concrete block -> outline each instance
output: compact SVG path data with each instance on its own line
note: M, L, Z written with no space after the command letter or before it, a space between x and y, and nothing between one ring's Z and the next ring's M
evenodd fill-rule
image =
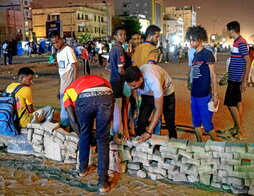
M68 151L64 150L66 153L65 152L65 157L67 157L75 159L77 158L77 152L73 152L71 153ZM62 152L61 150L61 154L63 154L63 151L62 153L63 149L62 149L61 148Z
M147 153L149 154L153 154L154 152L155 146L151 146L148 150Z
M193 157L193 153L191 152L186 152L185 150L181 149L180 148L178 154L183 155L181 156L185 157L189 159L192 159Z
M141 164L139 163L130 162L127 164L127 168L133 170L140 170L141 168Z
M184 174L175 174L173 178L173 181L178 182L187 182L188 181L186 175Z
M43 128L40 123L28 123L27 126L27 128L38 129L43 129Z
M147 172L143 170L138 170L137 172L137 176L141 178L146 178L147 176Z
M199 142L189 141L186 147L186 152L198 152L205 153L205 146L206 142Z
M212 166L210 165L200 165L202 166L197 166L197 170L199 174L213 174Z
M240 165L234 165L233 168L234 166L234 171L239 172L254 172L254 166L252 165L248 165L244 166Z
M42 137L45 131L42 129L34 129L34 134L41 135Z
M223 179L222 177L222 181L224 184L228 184L233 185L231 184L239 186L244 186L244 180L240 178L232 177L224 177Z
M200 183L204 184L208 186L210 186L211 180L211 176L213 175L200 175Z
M30 141L32 141L32 137L34 130L35 129L29 128L27 132L27 137L28 141L32 142Z
M53 135L53 136L57 137L63 141L64 143L66 136L66 135L70 134L69 133L65 131L65 130L61 128L58 128L54 130Z
M27 134L28 132L28 128L27 127L23 127L22 129L21 127L20 133L23 134Z
M221 189L222 185L220 182L211 182L211 185L209 186L216 188Z
M71 141L69 141L65 140L64 142L64 146L65 145L67 149L70 148L78 149L77 148L77 144Z
M232 172L233 170L233 166L231 165L224 165L220 164L222 165L213 165L213 169L216 173L218 169L219 170L225 170L229 172Z
M175 165L173 169L169 169L168 168L167 173L174 176L176 174L180 174L180 168L176 166Z
M225 190L231 190L230 185L224 184L223 183L222 188Z
M212 154L214 159L215 158L220 158L233 159L233 153L226 153L214 152Z
M165 163L160 163L159 161L158 166L160 168L167 169L171 170L169 169L174 169L175 167L175 165L173 165L171 160L168 159L163 162Z
M131 161L132 159L132 157L130 151L131 149L128 147L126 147L126 148L120 151L121 156L123 161Z
M149 143L146 141L142 143L137 145L136 147L136 151L146 152L147 154L147 151L150 147L151 146L150 143Z
M175 175L169 174L168 173L167 178L170 180L172 180L174 176Z
M229 142L227 143L225 148L226 152L231 153L243 153L247 152L247 144L245 143L231 143Z
M187 170L186 174L193 176L198 177L198 175L197 166L193 165L192 164L188 170Z
M233 193L234 194L248 194L249 189L246 187L241 188L243 189L237 189L239 188L235 186L231 186L231 190Z
M39 135L34 132L33 136L33 140L34 139L41 141L43 140L43 135Z
M109 145L110 150L112 150L117 151L115 150L119 151L123 149L123 145L119 144L118 145L115 141L111 141Z
M215 159L216 158L212 159L201 159L201 165L220 165L220 159L219 158Z
M207 152L211 151L220 152L222 153L226 151L225 150L226 142L220 142L209 140L208 140L205 145L205 151Z
M35 144L42 145L43 144L43 140L38 140L34 138L33 138L31 142L33 143L31 144Z
M164 152L161 152L161 157L165 159L166 158L171 159L177 161L181 158L181 155L177 154L168 153Z
M250 179L245 179L244 181L244 185L249 187L253 186L254 189L254 178L248 178Z
M76 164L76 159L71 158L67 157L69 158L65 158L64 161L65 164Z
M253 163L254 159L254 154L252 153L233 153L234 160L235 159L248 159L252 160Z
M53 141L56 143L60 145L64 145L64 141L61 141L63 140L55 136L53 136Z
M216 173L212 175L212 182L217 183L221 183L222 181L222 177L219 177Z
M221 158L221 164L224 165L241 165L241 160L231 159Z
M59 161L63 161L63 158L61 154L61 150L63 146L60 145L51 140L44 140L44 145L45 151L44 149L45 154L45 158L46 157L53 160Z
M177 166L181 168L185 171L187 171L190 167L191 165L187 163L188 164L182 163L184 162L172 160L172 164Z
M190 159L183 157L181 158L183 159L181 159L183 163L187 163L192 164L197 166L201 165L201 160L199 159Z
M174 148L186 149L188 142L188 140L186 139L179 139L171 138L169 142L168 146Z
M54 130L60 127L59 123L53 123L49 121L45 121L41 126L43 128L40 128L50 133L51 134L52 134Z
M141 157L143 159L147 160L148 158L148 154L143 152L139 152L135 150L137 149L133 148L131 151L131 156L136 157Z
M248 144L247 147L247 152L250 153L254 153L254 143L250 144Z
M213 156L212 152L201 153L199 152L194 152L193 157L195 159L212 159L213 157Z
M167 172L166 171L165 169L156 167L145 167L150 173L154 173L161 174L161 175L166 177Z
M33 150L38 153L42 153L44 148L43 145L33 144L32 147L33 145Z
M33 154L35 157L42 158L45 156L41 153L34 152Z
M133 147L132 142L132 140L125 140L127 141L123 142L123 145L130 147L129 148Z
M135 162L139 162L143 164L143 166L150 166L151 165L151 161L146 159L144 159L140 157L133 157L133 160L131 161Z
M137 172L138 172L138 170L133 170L129 168L127 169L127 172L130 176L137 176ZM128 167L128 166L127 166Z
M248 195L249 194L250 195L254 195L254 186L253 185L249 187Z
M176 154L174 155L178 154L178 150L180 149L176 148L175 148L167 146L160 146L160 152L163 153L161 152L166 153L167 153Z
M151 145L155 145L168 146L169 141L169 137L168 136L164 136L152 134L151 141Z
M147 160L148 158L148 160L152 160L162 163L164 163L164 157L163 159L160 152L154 152L154 154L150 155L152 154L148 154Z
M66 135L66 140L69 140L75 143L78 143L79 141L79 135L78 137L77 133L73 132L70 133Z
M196 183L199 182L199 177L194 176L190 175L187 175L187 180L192 183Z
M157 180L157 174L149 172L148 171L148 175L150 178L151 179L155 181Z
M137 137L132 139L132 146L135 147L140 144L139 143L138 140L137 142L138 137L137 135Z

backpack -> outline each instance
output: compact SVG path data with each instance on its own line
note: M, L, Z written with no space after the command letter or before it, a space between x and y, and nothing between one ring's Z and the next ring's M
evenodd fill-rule
M13 136L18 134L20 130L19 123L19 119L17 115L16 104L15 94L25 85L19 84L11 93L7 93L6 91L6 87L5 89L2 93L2 95L0 98L0 134L9 136Z

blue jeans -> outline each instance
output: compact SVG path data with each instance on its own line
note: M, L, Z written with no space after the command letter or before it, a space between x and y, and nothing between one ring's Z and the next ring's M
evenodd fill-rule
M78 143L79 153L79 172L82 173L86 171L88 166L91 138L92 131L94 119L96 118L96 136L98 151L98 177L99 175L98 185L101 186L108 185L108 181L109 177L108 175L109 163L109 151L110 133L109 135L110 129L110 123L112 119L113 111L113 97L110 95L104 95L100 96L95 96L82 98L78 98L76 102L76 113L80 126L79 145Z
M60 113L61 126L66 127L70 126L70 123L68 114L66 110L65 109L63 99L63 95L64 94L60 93L60 104L61 108Z

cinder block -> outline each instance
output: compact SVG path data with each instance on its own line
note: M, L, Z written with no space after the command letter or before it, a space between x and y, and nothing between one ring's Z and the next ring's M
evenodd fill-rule
M252 153L233 153L234 160L235 159L248 159L252 160L253 163L254 159L254 154Z
M254 166L252 165L243 166L241 165L234 165L233 168L234 166L234 171L239 172L254 172Z
M221 164L224 165L241 165L241 160L231 159L221 158Z
M172 169L168 169L167 172L167 173L171 175L180 174L180 168L176 166Z
M196 183L199 182L199 177L194 176L190 175L187 175L187 180L192 183Z
M152 134L151 141L151 145L155 145L168 146L169 141L169 137L168 136L164 136Z
M148 171L148 175L152 180L156 181L157 179L157 174L149 172Z
M212 175L212 182L217 183L221 183L222 181L222 177L219 177L216 173Z
M43 135L39 135L35 133L33 135L33 139L35 139L41 141L43 140Z
M132 176L137 176L137 172L138 172L138 170L133 170L129 168L127 169L127 173ZM128 167L128 166L127 166Z
M216 173L218 169L219 170L225 170L229 172L232 172L233 170L233 166L231 165L226 165L222 164L220 165L213 165L213 169Z
M139 163L130 162L127 164L127 168L133 170L140 170L141 168L141 164Z
M123 145L130 147L129 148L133 147L132 144L132 140L127 140L123 142Z
M200 165L202 166L197 166L197 170L200 175L203 174L213 174L212 166L210 165Z
M131 149L128 147L126 147L126 148L120 151L121 156L123 161L131 161L132 159L132 157L130 151Z
M153 154L154 152L154 150L155 146L151 146L148 150L147 153L149 154Z
M51 134L54 132L52 131L60 127L59 123L53 123L49 121L45 121L41 126L41 130L42 129L50 133Z
M174 176L175 175L169 174L168 173L167 178L170 180L172 180Z
M146 178L147 176L147 172L143 170L138 170L137 172L137 176L141 178Z
M201 160L199 159L190 159L183 157L181 158L183 159L181 159L183 163L187 163L192 164L197 166L201 165Z
M61 145L65 144L64 143L64 141L63 141L59 138L55 136L53 136L53 141L58 144Z
M35 157L42 158L44 157L42 153L40 153L34 152L33 154Z
M200 183L204 184L208 186L210 186L211 180L211 175L200 175Z
M33 150L38 153L42 153L44 148L43 145L33 144L32 147L33 145Z
M186 148L186 152L198 152L205 153L205 146L206 142L199 142L189 141Z
M211 182L211 185L209 186L216 188L221 189L222 185L220 182L215 183L217 182Z
M66 136L66 135L70 134L69 133L65 131L65 130L61 128L58 128L54 130L53 135L53 136L57 137L63 141L64 143Z
M248 194L250 195L254 195L254 185L251 185L249 188Z
M254 144L252 143L253 144L248 144L247 147L247 152L250 153L254 153Z
M43 144L43 140L38 140L34 138L32 140L32 144L42 145Z
M148 159L148 154L143 152L139 152L135 150L137 149L133 148L131 151L131 156L135 157L139 157L146 160Z
M233 159L233 153L227 153L213 152L212 155L213 153L213 158L220 158Z
M38 129L43 129L40 123L28 123L27 126L27 128Z
M222 182L226 184L231 184L239 186L244 186L244 180L240 178L232 177L224 177L223 179L222 177Z
M225 152L225 150L226 142L220 142L209 140L208 140L205 145L205 151L207 152L212 151L221 152L221 153Z
M181 158L181 155L177 154L178 155L175 154L163 152L161 152L161 156L162 158L166 158L171 159L177 161Z
M137 145L136 147L136 151L146 152L146 154L151 145L147 142L146 141L142 143Z
M186 139L179 139L171 138L169 142L168 146L174 148L186 149L188 142L188 140Z
M184 174L175 174L173 178L173 181L178 182L187 182L188 181L186 175Z
M171 163L172 161L168 159L163 163L160 163L159 161L158 166L160 168L167 169L171 170L169 169L174 169L175 167L176 166Z
M133 162L139 162L143 164L143 166L151 166L151 161L146 159L140 158L142 157L135 157L137 156L133 157Z
M226 145L225 150L226 148L226 152L231 153L244 153L248 151L246 151L247 149L247 144L245 143L229 143L229 141Z
M231 190L230 185L224 184L223 183L222 188L225 190Z
M254 189L254 178L248 178L250 179L245 179L244 181L244 185L249 187L253 187Z
M194 152L193 157L195 159L212 159L213 157L212 152L201 153L199 152Z
M154 152L154 154L150 155L152 154L148 154L148 155L147 159L150 160L152 160L162 163L164 162L164 157L163 159L160 152Z
M34 129L34 134L41 135L42 137L45 131L41 129Z
M27 137L28 141L32 142L30 141L32 141L32 137L34 130L35 129L29 128L28 130Z
M248 194L249 189L246 187L241 188L243 189L238 189L238 186L236 189L236 186L231 186L231 190L233 193L234 194Z
M220 164L220 159L218 158L216 159L201 159L201 165L220 165L221 163Z
M58 144L51 140L44 140L44 145L45 151L44 149L45 154L45 158L46 157L53 160L59 161L63 161L63 158L61 154L61 150L63 146Z
M76 159L71 158L67 157L69 158L64 159L64 163L67 164L75 164L76 163Z
M157 180L161 180L165 178L165 177L160 174L156 174L156 178Z
M185 150L181 149L180 148L178 154L183 155L181 156L185 157L189 159L192 159L193 157L193 153L191 152L186 152Z
M78 137L77 133L73 132L70 133L66 135L66 140L69 140L75 143L78 143L79 141L79 135Z
M163 153L161 152L166 153L167 153L176 154L174 155L178 154L178 150L180 149L176 148L175 148L167 146L160 146L160 152Z
M197 166L193 165L192 164L188 170L187 170L186 174L193 176L198 177L198 175Z
M71 141L69 141L65 140L64 142L64 146L65 145L67 149L70 148L78 149L77 148L77 144Z
M181 168L180 171L180 173L186 173L189 169L191 165L187 163L188 164L185 164L180 161L176 161L172 160L172 164L177 166Z

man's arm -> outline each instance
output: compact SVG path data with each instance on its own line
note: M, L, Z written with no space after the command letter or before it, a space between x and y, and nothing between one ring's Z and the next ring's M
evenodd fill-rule
M70 121L71 126L78 135L79 135L80 126L79 125L75 111L74 107L72 106L68 106L68 107L64 109L67 111Z
M122 113L123 129L123 139L124 141L130 139L130 137L128 127L128 111L129 101L129 97L127 97L123 95L122 109Z
M29 113L33 113L35 111L32 103L31 105L27 105L26 107Z
M248 81L249 74L251 65L250 59L249 55L245 55L247 56L244 56L245 62L246 60L245 72L241 86L241 90L243 93L246 89Z
M212 93L213 98L212 98L214 103L214 107L216 107L218 103L218 98L217 83L217 77L214 64L209 64L209 67L211 79Z
M188 71L187 82L187 86L188 90L191 90L191 82L190 81L191 77L190 76L192 67L188 66Z
M147 132L146 132L140 136L137 140L137 141L141 143L145 141L151 137L151 134L153 134L154 129L158 122L162 114L163 108L164 97L162 96L154 99L155 105L155 110L154 115L148 128Z

